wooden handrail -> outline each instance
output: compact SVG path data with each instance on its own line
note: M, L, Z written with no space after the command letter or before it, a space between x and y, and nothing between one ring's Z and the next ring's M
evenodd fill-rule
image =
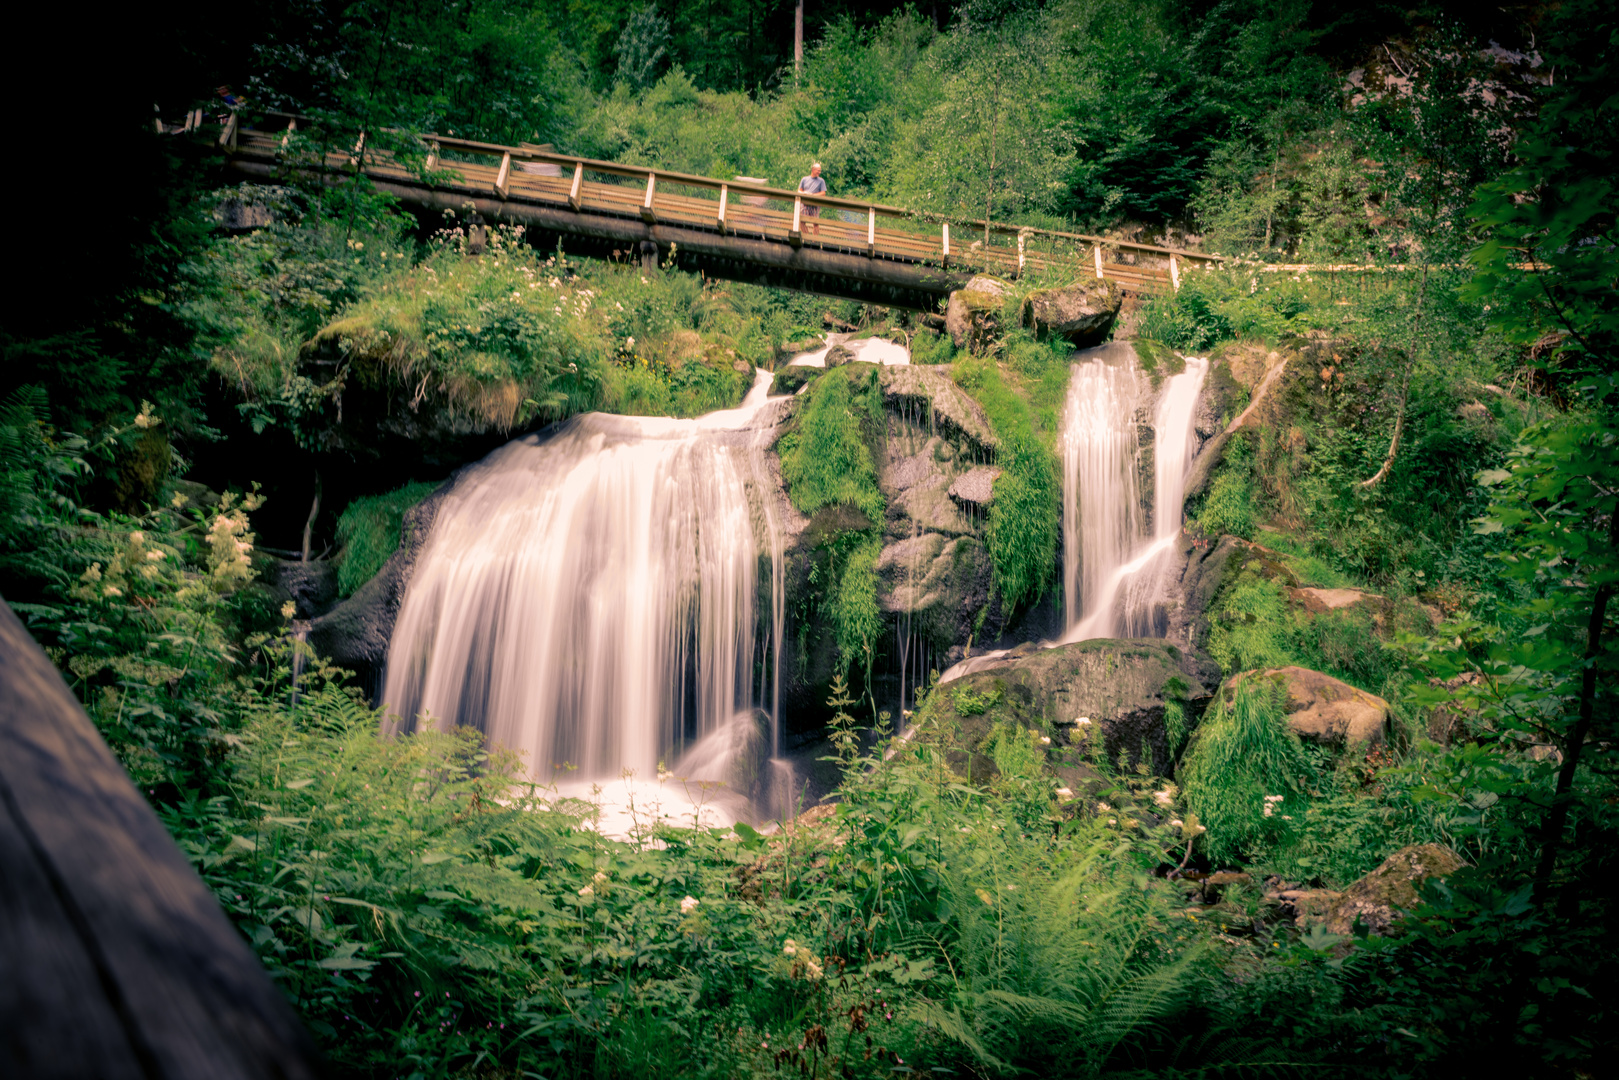
M527 147L514 147L451 136L409 133L387 128L388 133L416 138L427 145L525 161L554 163L580 170L644 181L655 174L662 183L702 188L717 193L724 187L732 194L757 195L789 202L801 199L803 203L831 209L843 209L938 224L951 222L981 231L985 226L984 220L970 221L863 200L815 194L734 180L723 180L648 166L635 166ZM991 221L987 224L992 233L1034 235L1211 262L1227 261L1221 256L1090 235ZM308 123L316 122L291 113L274 112L265 114ZM439 159L437 165L442 168L448 164Z

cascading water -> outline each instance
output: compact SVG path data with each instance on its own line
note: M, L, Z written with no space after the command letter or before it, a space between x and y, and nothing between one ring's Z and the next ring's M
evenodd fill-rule
M581 780L606 781L629 772L650 779L667 760L679 775L746 787L764 765L765 747L779 754L779 675L782 611L782 543L763 477L763 451L776 410L767 397L770 375L762 372L741 408L686 421L587 414L549 436L517 439L464 473L442 503L404 599L391 642L384 694L406 732L421 724L473 726L495 743L522 752L535 779L549 783L565 765ZM759 627L761 552L768 554L769 621Z
M1150 385L1135 365L1133 351L1115 346L1097 351L1097 358L1073 365L1063 431L1066 642L1102 637L1159 637L1165 632L1163 580L1159 562L1180 532L1186 473L1195 450L1195 414L1207 367L1205 359L1186 359L1184 370L1163 381L1152 419L1153 496L1149 520L1144 520L1141 479L1143 405L1150 399Z

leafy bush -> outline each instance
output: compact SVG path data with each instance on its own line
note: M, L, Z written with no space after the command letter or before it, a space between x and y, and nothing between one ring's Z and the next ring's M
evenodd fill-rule
M390 492L355 498L340 515L337 525L337 536L342 548L338 572L339 595L347 597L372 578L400 545L404 513L432 493L439 485L426 482L412 482Z
M1246 463L1229 462L1222 465L1215 474L1196 520L1196 525L1204 534L1212 537L1229 534L1245 539L1252 539L1256 526L1255 500L1252 481Z

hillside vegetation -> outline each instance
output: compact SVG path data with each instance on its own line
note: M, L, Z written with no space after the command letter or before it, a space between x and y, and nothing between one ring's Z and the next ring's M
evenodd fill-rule
M811 5L804 64L792 67L790 4L475 3L449 6L257 4L163 25L166 39L110 83L106 145L125 154L128 202L89 240L23 213L19 243L40 265L5 290L0 364L0 587L342 1076L368 1077L1465 1076L1602 1076L1619 1030L1614 909L1619 633L1619 123L1611 4L1373 8L1323 1L1222 5L1093 1ZM467 730L379 739L388 717L303 639L308 594L285 584L334 558L332 595L356 593L396 549L409 508L493 445L588 409L685 417L732 405L786 347L843 324L895 330L984 410L1001 469L984 529L1000 631L1060 589L1058 436L1071 349L1017 327L1018 281L993 335L961 349L927 317L547 250L460 216L420 223L359 179L225 189L208 146L151 134L151 100L176 113L226 77L258 108L290 108L338 128L433 130L697 172L793 181L819 159L833 188L936 213L1170 240L1237 257L1129 310L1120 328L1155 372L1206 355L1223 428L1254 403L1260 375L1286 364L1186 509L1194 554L1223 561L1188 650L1152 642L1155 654L1215 669L1203 698L1178 674L1164 682L1152 715L1168 758L1135 752L995 670L944 685L924 673L903 740L871 688L890 626L877 601L886 501L877 458L890 418L871 368L851 363L809 381L774 449L795 512L835 523L804 609L830 626L832 798L774 832L640 822L620 840L591 828L592 807L528 779L522 763ZM1387 706L1376 740L1328 745L1299 737L1284 670L1332 677ZM270 224L233 232L213 212L229 199L266 207ZM1354 590L1352 604L1311 609L1308 590Z

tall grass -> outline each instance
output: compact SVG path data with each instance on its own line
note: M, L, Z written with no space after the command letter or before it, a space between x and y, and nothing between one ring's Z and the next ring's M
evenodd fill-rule
M1189 812L1204 829L1200 845L1215 863L1231 862L1255 854L1277 842L1303 820L1315 772L1296 736L1288 730L1279 699L1279 688L1258 676L1249 676L1223 693L1219 704L1204 721L1192 745L1180 776Z

